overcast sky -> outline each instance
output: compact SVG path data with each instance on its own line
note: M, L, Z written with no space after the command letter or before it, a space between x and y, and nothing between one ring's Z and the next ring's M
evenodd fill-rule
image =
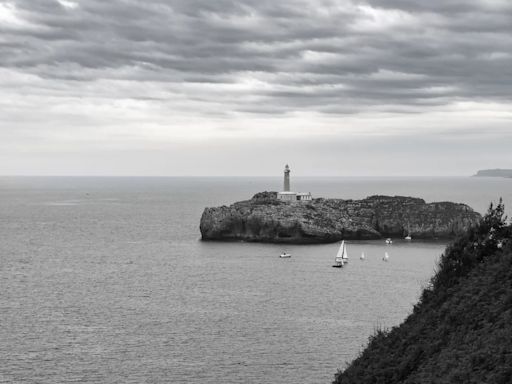
M501 0L151 0L0 0L0 174L116 175L281 175L284 164L289 162L295 175L466 175L487 167L512 167L512 0Z

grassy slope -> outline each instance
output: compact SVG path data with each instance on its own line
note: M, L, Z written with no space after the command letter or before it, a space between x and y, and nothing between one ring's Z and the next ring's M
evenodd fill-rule
M491 209L478 227L472 229L449 246L441 259L439 270L431 282L431 286L424 291L412 314L399 326L387 331L380 331L370 338L369 345L346 370L336 375L334 383L497 383L512 383L512 227L504 225L502 204L495 209Z

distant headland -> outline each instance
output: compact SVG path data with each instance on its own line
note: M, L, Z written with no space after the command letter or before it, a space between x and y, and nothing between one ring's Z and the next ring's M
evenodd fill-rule
M360 200L352 200L313 198L310 193L290 192L290 169L286 165L284 177L284 192L259 192L252 199L235 203L231 205L205 209L201 218L200 229L203 240L268 242L269 243L326 243L354 239L378 239L384 237L404 237L409 235L413 238L421 239L452 238L462 233L480 221L481 215L465 204L446 202L427 203L421 198L398 196L373 196Z
M473 176L478 177L497 177L512 178L512 169L486 169L484 170L480 170Z

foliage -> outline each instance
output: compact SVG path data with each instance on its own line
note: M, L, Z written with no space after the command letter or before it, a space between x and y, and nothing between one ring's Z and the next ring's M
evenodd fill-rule
M503 246L505 239L510 232L510 228L506 226L506 218L504 215L504 206L501 199L496 207L491 203L487 213L483 218L478 226L471 228L463 235L454 241L447 249L440 261L439 271L434 277L432 281L432 288L442 289L442 287L447 288L457 283L458 280L474 268L476 264L483 262L485 257L493 255L499 246Z
M367 347L346 369L336 374L334 383L379 383L512 383L512 241L512 228L507 224L501 199L496 207L491 205L488 212L479 225L469 230L450 245L441 259L438 271L411 314L401 325L387 332L379 331L371 338Z

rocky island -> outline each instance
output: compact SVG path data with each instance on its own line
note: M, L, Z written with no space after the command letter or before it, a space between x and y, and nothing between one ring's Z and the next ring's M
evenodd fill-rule
M205 209L201 218L200 229L203 240L242 241L277 243L327 243L341 240L374 239L385 237L402 237L407 235L423 239L452 238L464 232L481 221L481 215L465 204L446 202L427 203L421 198L397 196L373 196L360 200L327 199L321 198L312 199L308 201L292 202L277 199L277 192L262 192L255 195L252 199L235 203L231 205Z

